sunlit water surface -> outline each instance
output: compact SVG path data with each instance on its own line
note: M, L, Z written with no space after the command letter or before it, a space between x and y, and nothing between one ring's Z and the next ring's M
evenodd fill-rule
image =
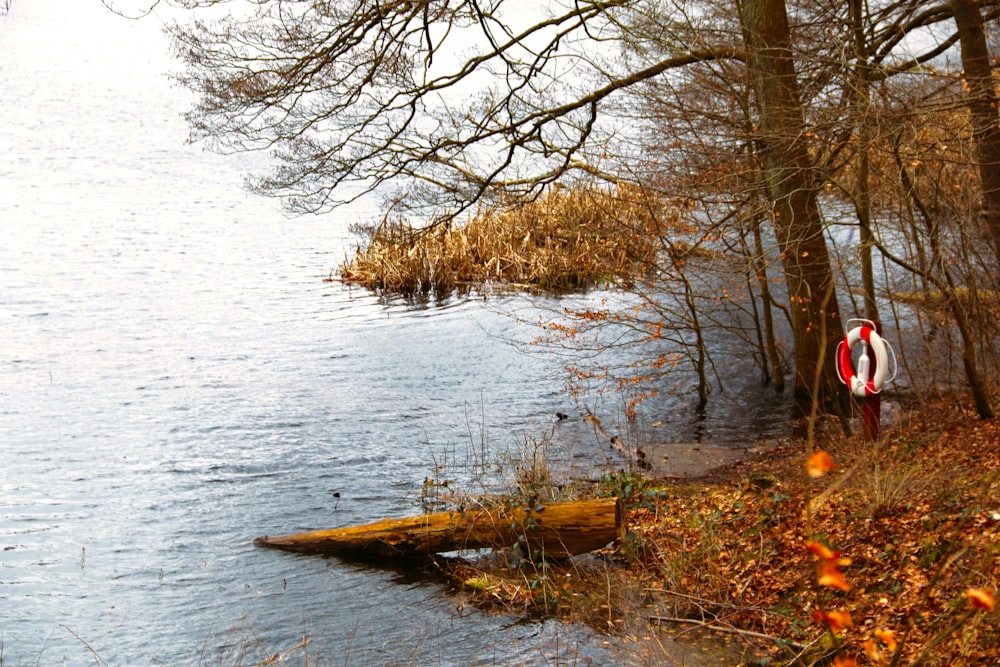
M573 411L562 390L561 359L518 351L505 340L525 337L524 327L499 311L536 306L524 297L454 298L441 304L383 303L366 291L324 281L355 242L347 226L375 214L369 203L320 217L287 219L272 202L245 194L240 175L262 167L249 158L224 158L184 144L187 132L181 116L191 98L170 85L166 42L155 16L134 24L105 12L98 1L15 0L9 15L0 17L0 229L0 638L4 665L107 662L117 664L237 662L245 649L258 660L310 638L310 652L334 664L542 664L560 654L613 663L593 633L556 624L521 624L461 607L438 586L381 570L257 549L254 536L344 525L419 512L422 483L441 463L469 464L549 429L556 410ZM587 465L601 457L592 432L575 420L560 426L556 437Z

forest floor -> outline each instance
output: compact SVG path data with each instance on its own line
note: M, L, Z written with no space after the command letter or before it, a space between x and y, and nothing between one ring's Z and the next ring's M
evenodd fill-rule
M1000 611L989 609L1000 586L1000 420L983 421L953 398L904 406L901 420L875 444L863 442L860 433L847 437L837 422L820 423L813 441L789 440L757 457L720 468L696 480L652 479L632 471L606 477L598 493L623 497L629 509L629 534L614 548L554 564L498 559L447 561L442 567L462 593L465 604L586 623L606 634L626 664L729 665L1000 665ZM827 451L834 468L815 478L806 469L812 453Z

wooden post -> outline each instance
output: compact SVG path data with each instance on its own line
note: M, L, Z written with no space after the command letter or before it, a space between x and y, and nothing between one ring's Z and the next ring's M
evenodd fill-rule
M511 547L520 543L531 557L537 552L547 558L562 558L595 550L624 537L627 531L624 505L617 497L537 506L531 509L492 507L429 514L399 519L385 519L364 525L261 538L254 541L256 546L283 549L296 552L361 557L408 557L466 549Z

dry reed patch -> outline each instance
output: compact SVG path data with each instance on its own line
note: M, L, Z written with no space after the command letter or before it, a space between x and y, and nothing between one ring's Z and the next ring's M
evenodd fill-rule
M341 279L384 291L407 294L434 292L447 293L459 286L492 281L537 286L544 289L581 288L604 283L627 283L648 272L661 248L660 241L677 218L663 201L634 188L620 187L612 190L591 186L556 189L526 204L481 210L464 225L442 224L419 230L406 222L386 220L374 227L355 229L366 237L365 245L341 267Z

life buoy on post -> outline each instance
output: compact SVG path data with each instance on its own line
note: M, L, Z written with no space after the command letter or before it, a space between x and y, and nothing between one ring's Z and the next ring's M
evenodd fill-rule
M847 385L854 396L861 398L880 392L886 381L888 374L888 345L876 331L872 322L864 321L864 324L850 330L838 346L837 355L837 367L841 380ZM858 362L858 368L854 369L852 356L853 348L859 341L863 346ZM869 348L874 356L874 373L871 372L871 358L868 354Z

